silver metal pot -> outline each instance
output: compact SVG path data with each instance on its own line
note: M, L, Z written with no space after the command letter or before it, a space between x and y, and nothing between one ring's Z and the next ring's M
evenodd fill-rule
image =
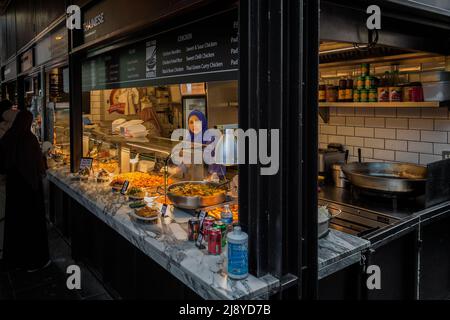
M345 174L342 169L343 164L342 164L337 163L332 165L332 175L333 181L336 187L343 188L347 188L350 184L345 175Z
M335 208L330 205L326 205L328 206L325 206L328 212L328 215L326 219L322 219L322 221L320 215L318 218L318 238L320 238L324 237L328 234L329 230L329 224L331 219L336 217L342 213L342 210Z
M388 193L419 193L424 192L427 176L427 168L423 166L405 163L351 163L346 165L342 168L346 176L352 184L360 188L372 190Z
M333 163L344 162L345 160L345 154L346 153L341 150L333 149L328 148L330 149L319 149L318 158L318 172L321 174L330 174L331 170L331 167Z
M211 196L182 196L172 193L171 191L174 187L187 184L201 184L215 186L219 186L219 184L211 182L199 181L188 181L186 182L181 182L172 184L168 187L167 196L174 206L179 208L186 209L195 209L212 206L225 202L226 198L226 192L221 193L217 195Z

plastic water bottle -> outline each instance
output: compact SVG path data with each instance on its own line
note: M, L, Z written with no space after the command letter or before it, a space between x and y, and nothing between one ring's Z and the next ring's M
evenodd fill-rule
M230 278L238 280L245 279L248 275L248 235L244 232L243 232L239 226L235 226L233 231L227 234L228 250L228 264L227 271Z
M232 231L233 219L233 215L231 210L230 209L229 205L224 205L223 211L221 213L221 220L226 226L227 233Z

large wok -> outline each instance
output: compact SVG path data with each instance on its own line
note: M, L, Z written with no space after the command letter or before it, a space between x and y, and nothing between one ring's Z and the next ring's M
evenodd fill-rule
M400 163L383 163L376 162L372 163L352 163L344 165L342 168L348 180L355 186L360 188L388 193L397 193L401 194L414 193L423 193L425 188L427 173L426 167L412 164Z
M167 196L174 206L184 209L195 209L212 206L223 203L226 199L226 191L217 195L209 196L183 196L176 194L171 191L174 187L187 184L205 184L213 186L219 186L219 184L211 182L199 181L186 181L172 184L168 187L167 192Z

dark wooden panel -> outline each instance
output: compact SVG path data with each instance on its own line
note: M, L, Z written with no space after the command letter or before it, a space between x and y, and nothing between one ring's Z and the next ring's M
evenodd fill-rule
M7 44L6 46L7 41L6 18L3 14L1 17L0 15L0 62L2 66L6 61L6 56Z
M446 218L436 223L432 223L422 228L422 238L420 278L420 299L430 299L434 300L447 299L450 297L450 255L449 251L450 243L450 234L448 231L450 227L450 218Z
M404 236L376 249L376 251L368 257L367 265L376 265L380 267L381 273L381 290L367 290L365 278L362 282L364 294L368 300L411 300L416 298L416 293L417 265L417 236L416 232L411 232Z
M318 287L318 296L319 300L356 300L360 298L361 275L362 273L361 267L359 263L350 266L323 279L319 280Z
M15 6L11 6L7 9L6 14L6 28L7 32L6 37L6 43L7 47L6 50L6 59L10 58L12 56L16 53L16 34L15 13Z
M17 42L17 48L21 48L33 39L35 35L35 28L34 24L35 18L35 2L31 0L21 0L16 2L15 6L16 8L16 20Z
M36 33L39 33L45 29L49 25L58 18L65 13L66 7L66 1L62 0L36 0L32 2L34 2L35 8L35 23Z

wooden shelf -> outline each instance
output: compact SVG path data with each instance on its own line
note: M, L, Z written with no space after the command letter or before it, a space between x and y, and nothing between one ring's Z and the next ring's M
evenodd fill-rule
M352 102L333 102L319 103L319 114L322 119L325 123L329 123L330 114L329 109L330 107L349 108L429 108L450 107L450 101L445 101L441 102L437 101L433 101L431 102L366 102L362 102L358 103Z
M370 108L437 108L450 105L448 101L445 102L434 101L430 102L357 102L331 102L319 103L319 108L337 107L346 108L363 108L361 107Z

